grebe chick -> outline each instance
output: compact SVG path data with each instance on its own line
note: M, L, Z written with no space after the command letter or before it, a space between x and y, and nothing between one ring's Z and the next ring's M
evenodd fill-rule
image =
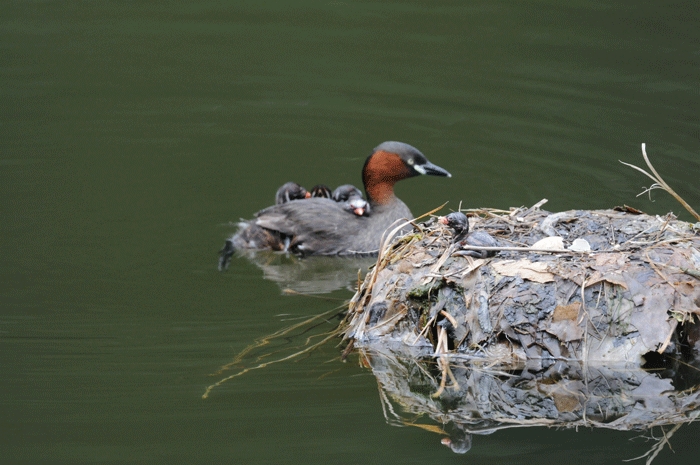
M362 192L356 187L350 184L346 184L340 186L333 191L332 195L332 199L337 202L346 202L354 198L363 198Z
M331 190L328 186L322 184L318 184L312 188L310 192L311 192L310 197L315 198L325 198L330 199L332 195Z
M279 188L276 194L275 199L275 204L278 205L294 200L303 199L311 197L311 195L305 188L294 182L287 182Z
M469 222L467 216L460 212L454 212L438 219L438 222L446 225L454 231L454 236L451 244L457 247L465 246L488 247L497 247L499 245L491 235L484 231L476 231L469 234ZM495 255L496 251L476 250L458 250L454 255L465 255L480 258L486 258Z
M371 208L368 202L364 199L360 190L356 187L350 184L346 184L338 187L333 191L332 198L337 202L344 204L345 209L359 216L369 216Z

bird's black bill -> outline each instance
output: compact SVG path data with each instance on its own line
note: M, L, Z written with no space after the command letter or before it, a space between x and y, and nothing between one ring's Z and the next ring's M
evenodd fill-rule
M428 161L427 161L419 167L424 171L424 174L429 175L441 176L446 177L452 177L450 173L444 169L436 165L435 165Z

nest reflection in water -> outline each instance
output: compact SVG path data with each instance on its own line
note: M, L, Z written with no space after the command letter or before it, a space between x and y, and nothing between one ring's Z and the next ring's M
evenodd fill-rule
M444 435L442 442L459 454L470 450L473 435L489 434L505 428L537 426L574 428L583 427L609 428L619 430L642 430L658 426L674 425L650 453L656 452L680 425L695 420L700 414L700 371L687 365L680 364L661 373L650 372L632 364L614 364L596 365L558 361L543 369L539 363L533 367L525 362L504 365L499 362L500 354L468 360L455 356L408 356L404 350L394 351L384 345L358 350L361 365L371 369L378 382L385 417L391 425L415 426Z

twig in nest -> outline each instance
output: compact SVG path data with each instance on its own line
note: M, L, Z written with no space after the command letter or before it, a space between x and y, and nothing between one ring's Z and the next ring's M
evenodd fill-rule
M354 347L355 338L351 338L350 341L347 346L343 352L341 356L341 361L345 361L350 353L351 353Z
M507 212L501 210L481 209L477 209L473 210L464 210L469 211L479 214L480 213L487 217L494 218L507 224L511 226L517 226L518 223L509 219L506 215L499 215L496 213L502 213L506 214Z
M449 320L452 325L456 328L458 327L458 324L454 317L453 318L450 314L443 310L441 310L440 313Z
M282 294L290 295L294 295L301 296L318 299L324 300L335 301L343 301L346 299L335 298L324 296L322 296L300 292L289 288L282 289ZM359 278L360 270L358 270L358 280Z
M449 365L446 360L443 356L447 351L447 332L444 327L440 327L438 335L438 340L436 344L436 355L441 355L439 362L442 366L442 375L440 384L438 390L430 396L435 398L441 395L445 388L449 369Z
M643 169L631 164L620 161L623 164L639 171L654 181L655 183L643 192L642 194L650 191L655 188L661 188L670 194L683 205L685 209L689 212L700 222L700 215L672 189L660 176L649 161L645 148L645 143L641 144L644 159L646 163L653 175Z
M429 328L437 317L438 313L436 313L426 324L416 337L414 341L411 345L415 345L417 343L421 336L425 335L424 334Z

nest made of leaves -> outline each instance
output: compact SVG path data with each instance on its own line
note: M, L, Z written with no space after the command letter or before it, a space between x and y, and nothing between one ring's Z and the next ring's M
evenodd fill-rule
M693 225L676 219L671 213L663 217L646 215L628 207L610 210L551 213L539 208L546 200L531 207L506 211L486 208L467 210L474 229L487 231L501 243L497 257L482 259L453 255L451 231L434 221L421 224L411 221L415 231L391 240L407 223L399 224L384 238L376 264L361 283L351 302L343 331L346 339L400 341L408 345L430 345L436 354L449 352L474 355L505 338L510 342L511 353L518 357L547 356L582 359L589 335L596 339L615 338L635 332L650 346L662 352L669 347L678 325L692 320L692 315L699 313L700 297L697 285L700 274L700 238ZM520 297L524 300L551 299L551 305L534 320L525 301L519 306L505 302ZM612 305L624 305L617 315L610 315ZM487 302L483 312L474 302L479 299ZM545 351L526 351L534 343ZM503 310L517 315L507 321ZM466 307L466 313L457 309L457 316L450 309ZM515 279L506 283L504 276ZM509 294L502 288L510 285Z

